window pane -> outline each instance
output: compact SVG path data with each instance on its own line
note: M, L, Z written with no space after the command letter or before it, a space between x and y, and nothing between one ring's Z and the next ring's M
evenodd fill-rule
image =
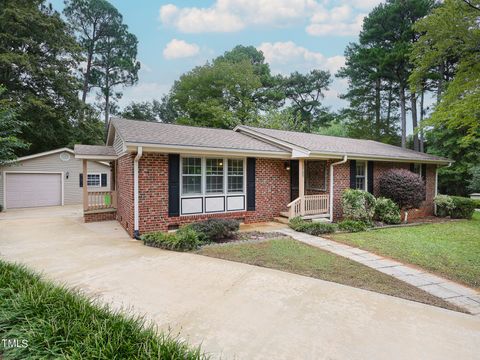
M100 186L100 174L87 174L87 186Z
M215 176L207 176L206 188L206 192L209 193L223 193L223 176L213 175Z
M183 176L182 177L182 193L185 194L201 194L201 176L191 176L185 175Z
M228 193L242 193L244 186L243 178L244 172L244 164L242 159L228 159Z
M243 192L243 176L229 176L228 179L228 191L229 193L236 192Z
M357 163L356 168L356 175L359 176L364 176L365 174L365 164L363 163Z
M223 159L207 159L206 162L206 174L209 175L223 175Z
M365 181L364 177L357 177L356 180L356 189L363 190L365 190Z
M228 161L228 175L243 175L243 160L233 159L229 160Z
M186 174L193 175L201 175L201 158L183 158L182 163L182 172L185 176Z
M223 159L206 159L206 193L223 193L223 184L224 180L223 175L224 168Z

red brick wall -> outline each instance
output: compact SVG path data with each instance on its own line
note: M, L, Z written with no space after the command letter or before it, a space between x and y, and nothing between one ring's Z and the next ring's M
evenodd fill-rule
M342 195L344 190L350 188L350 161L348 161L344 164L334 166L334 220L336 221L341 219L343 214L341 201ZM413 209L409 211L409 219L433 215L433 200L435 192L435 165L427 165L426 186L426 199L422 204L420 209ZM410 169L410 163L384 162L375 162L374 164L374 168L373 172L374 176L374 187L373 192L376 197L379 197L379 180L383 173L389 169L396 168Z
M246 223L271 220L282 211L287 211L286 205L290 202L290 174L285 168L283 160L269 159L257 159L256 164L256 210L249 212L245 211L170 217L168 215L168 155L157 153L144 153L139 164L139 184L140 188L139 201L139 230L141 234L157 230L165 231L171 226L177 226L210 218L224 218L243 219ZM132 192L132 203L133 201L133 190Z
M278 216L281 211L287 211L287 205L290 201L290 171L286 170L284 160L258 158L256 161L256 210L253 212L247 212L246 222L252 222L269 221Z
M328 174L328 169L329 163L326 161L306 161L305 166L305 177L306 181L305 188L305 195L328 194L329 190L328 185L328 178L326 179L325 175ZM320 189L326 189L324 190L318 190Z
M91 222L95 222L106 221L115 220L116 218L116 213L115 211L111 211L109 212L104 212L90 213L84 214L84 222L88 223Z
M132 237L133 236L134 220L134 212L133 182L133 164L134 154L127 154L117 160L116 169L116 180L117 202L117 219Z

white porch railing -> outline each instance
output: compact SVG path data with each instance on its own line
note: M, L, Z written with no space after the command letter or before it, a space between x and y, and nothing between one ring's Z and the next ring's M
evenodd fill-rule
M95 191L93 192L88 192L88 203L87 210L108 209L115 209L117 205L116 202L116 191Z
M323 195L307 195L303 197L299 197L287 205L289 209L289 219L293 218L297 216L314 215L325 214L329 212L329 194Z

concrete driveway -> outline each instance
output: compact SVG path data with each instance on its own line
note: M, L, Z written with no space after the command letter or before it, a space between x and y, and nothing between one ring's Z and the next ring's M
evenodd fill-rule
M116 306L128 307L138 313L145 314L163 329L170 329L193 344L201 344L205 351L226 359L450 359L480 359L480 319L467 315L324 281L273 270L185 253L168 252L144 246L139 242L130 239L116 222L85 224L72 208L51 208L0 213L0 255L5 259L24 263L54 279L83 289L88 293Z

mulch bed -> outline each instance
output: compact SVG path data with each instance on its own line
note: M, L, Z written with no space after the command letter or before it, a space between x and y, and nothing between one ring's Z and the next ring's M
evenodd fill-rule
M266 241L272 239L277 238L289 237L284 234L277 232L265 232L254 231L250 232L240 232L236 234L231 238L222 239L217 241L203 246L213 246L221 244L240 243L245 243Z

